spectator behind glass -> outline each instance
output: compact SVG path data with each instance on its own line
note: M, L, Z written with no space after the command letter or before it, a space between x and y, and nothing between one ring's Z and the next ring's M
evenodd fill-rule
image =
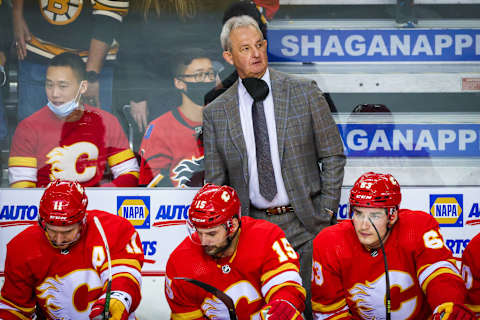
M437 221L427 212L399 208L402 197L400 185L391 174L368 172L359 177L350 192L349 205L349 212L352 219L324 229L316 237L313 243L313 264L311 290L314 319L390 319L423 319L474 320L473 314L465 305L466 289L451 252L445 244Z
M22 120L31 115L47 102L47 98L43 89L45 74L48 63L54 56L65 51L77 53L86 61L87 79L89 83L88 88L84 95L90 105L96 106L108 111L112 109L113 66L107 62L115 60L118 49L118 34L123 17L127 14L129 6L129 0L123 0L71 1L41 1L13 0L13 28L17 53L19 61L19 96L18 119Z
M121 35L122 49L119 56L119 66L116 70L116 89L119 93L116 106L131 105L130 112L136 124L136 137L134 150L137 150L148 123L181 104L181 96L172 84L170 73L165 71L170 69L170 56L183 47L204 48L212 59L216 61L222 60L220 46L216 38L211 35L220 33L223 10L233 1L203 0L173 0L169 1L159 0L141 0L132 3L133 7L126 18ZM222 64L215 62L215 69L219 69Z
M169 74L164 72L169 68L168 63L170 54L180 48L185 46L205 48L216 65L215 69L221 69L221 48L216 38L211 36L220 32L222 18L226 9L238 0L169 0L139 0L132 3L132 9L122 25L121 39L122 49L119 54L119 65L116 69L116 80L115 85L120 94L115 105L122 106L128 103L131 107L130 112L136 124L138 131L142 136L148 123L162 114L170 110L169 108L180 103L181 97L176 94L165 95L166 91L173 90ZM274 12L275 3L279 0L271 1L256 1L262 5ZM227 68L225 75L231 74L232 68ZM247 0L244 4L251 7L251 3ZM254 11L258 12L253 4Z
M211 61L204 50L194 48L180 50L172 60L172 73L174 86L181 95L182 99L180 106L162 115L150 123L147 129L140 148L140 153L142 157L139 184L154 187L169 187L202 186L204 174L203 144L200 137L202 122L203 102L205 93L213 86L218 78Z
M48 104L32 115L19 123L12 141L9 162L9 182L11 187L45 187L52 179L78 180L83 186L134 187L138 182L138 164L133 153L128 147L128 141L117 119L110 113L80 102L82 95L87 92L89 83L85 79L85 64L78 55L71 53L62 53L52 59L47 70L45 89L48 100ZM107 163L113 175L113 182L101 182Z

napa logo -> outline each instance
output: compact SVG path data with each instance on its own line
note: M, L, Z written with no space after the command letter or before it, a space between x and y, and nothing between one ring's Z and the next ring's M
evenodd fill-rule
M436 219L441 227L463 227L463 194L450 194L434 195L430 194L430 212L432 216Z
M150 229L150 196L117 196L117 215L123 217L131 222L134 227L138 229Z

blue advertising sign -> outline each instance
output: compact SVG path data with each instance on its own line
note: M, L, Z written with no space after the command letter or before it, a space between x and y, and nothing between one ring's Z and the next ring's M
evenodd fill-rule
M480 124L337 124L344 144L345 152L348 157L480 157Z
M476 62L480 61L480 29L418 29L413 29L289 29L268 29L268 51L270 61L275 62Z

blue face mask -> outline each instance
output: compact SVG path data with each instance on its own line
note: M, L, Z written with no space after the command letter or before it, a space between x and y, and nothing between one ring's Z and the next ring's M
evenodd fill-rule
M50 110L57 116L61 118L64 118L71 114L78 106L79 104L79 94L81 85L80 85L76 95L75 98L61 105L57 106L56 106L50 101L48 101L47 105Z

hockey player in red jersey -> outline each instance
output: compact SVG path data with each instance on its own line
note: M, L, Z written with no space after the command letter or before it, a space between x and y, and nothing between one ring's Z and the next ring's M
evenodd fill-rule
M113 320L135 319L134 311L138 307L141 297L141 271L144 257L139 236L129 221L121 217L98 210L86 210L88 201L84 189L79 183L56 180L47 187L40 201L38 225L27 228L8 243L5 267L5 279L0 298L0 319L6 320L17 319L30 319L36 314L42 319L101 319L106 300L107 283L109 279L109 261L111 260L112 279L109 311ZM107 247L100 233L101 228L106 235ZM95 220L100 221L100 227L97 227Z
M449 249L445 245L436 220L425 212L400 209L401 193L399 184L391 174L364 173L355 183L350 194L350 213L354 218L325 229L318 234L313 243L312 296L313 319L431 319L432 315L434 320L445 319L473 319L473 314L465 305L466 289ZM385 249L386 263L384 259L383 249ZM384 271L388 268L388 274Z
M204 290L178 278L183 277L194 279L208 284L226 293L234 301L238 319L301 320L305 302L305 293L299 273L299 263L298 256L291 246L280 228L269 222L241 216L240 201L234 189L228 186L218 186L208 183L195 195L189 210L188 226L190 235L174 250L168 260L166 270L165 293L172 312L171 319L230 319L227 308L218 298Z
M465 281L467 289L467 300L466 302L468 305L476 314L477 319L480 319L480 232L469 242L463 253L462 258L462 275Z
M11 187L44 187L56 179L78 181L84 186L133 187L138 185L139 168L135 156L128 146L128 141L117 119L111 113L80 103L80 97L86 92L88 85L86 80L85 64L80 57L72 53L63 53L52 59L48 68L45 88L49 102L42 109L20 122L13 137L9 161L9 182ZM113 181L101 181L108 163L113 176Z

